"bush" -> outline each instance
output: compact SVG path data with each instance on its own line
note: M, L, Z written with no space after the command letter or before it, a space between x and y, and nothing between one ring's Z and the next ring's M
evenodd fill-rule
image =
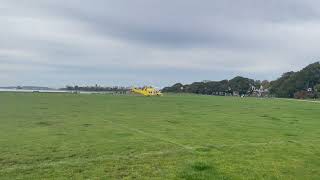
M294 98L299 99L306 99L308 96L308 92L306 91L299 91L295 93L294 94Z
M302 90L304 91L299 91L295 93L294 94L294 98L299 99L307 99L307 98L311 99L318 98L318 93L316 92L309 92Z

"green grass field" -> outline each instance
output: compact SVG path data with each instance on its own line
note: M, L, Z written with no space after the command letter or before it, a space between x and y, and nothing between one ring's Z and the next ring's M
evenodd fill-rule
M0 179L183 179L320 179L320 104L316 103L292 101L277 99L264 99L186 95L169 95L162 97L152 97L97 95L0 93Z

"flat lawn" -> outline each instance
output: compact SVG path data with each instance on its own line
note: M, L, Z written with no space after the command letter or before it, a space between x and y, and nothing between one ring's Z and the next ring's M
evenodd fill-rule
M0 93L0 179L320 179L320 103L315 103L283 100L279 99L264 99L184 95L169 95L161 97L118 96L106 95L94 95L23 93Z

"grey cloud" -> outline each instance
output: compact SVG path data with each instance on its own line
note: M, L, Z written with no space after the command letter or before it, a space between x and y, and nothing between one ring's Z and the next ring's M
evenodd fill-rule
M91 24L96 31L123 39L132 40L152 45L168 46L170 48L176 46L180 47L201 46L226 47L244 47L248 46L252 48L262 44L258 40L262 37L257 37L251 32L261 31L265 24L282 23L297 23L305 21L318 21L320 13L316 6L320 4L313 1L278 1L274 0L268 1L256 1L251 0L239 1L213 1L189 2L178 0L168 2L160 1L145 1L98 1L98 7L93 5L91 9L89 4L84 7L73 6L77 3L70 3L69 7L62 14L70 15L69 17Z
M91 76L96 73L101 74L93 78L104 78L103 76L114 76L120 73L127 74L121 81L125 83L132 82L141 82L138 74L154 72L162 81L161 85L181 79L180 74L186 75L185 79L195 80L194 74L202 74L198 79L213 79L219 75L227 77L234 74L242 74L264 78L274 77L288 70L296 70L310 62L315 61L318 56L318 42L315 40L320 38L320 2L312 0L301 1L297 0L245 0L239 1L229 0L219 1L215 0L193 1L173 0L169 1L159 0L139 0L135 1L123 0L116 1L106 0L85 1L73 0L64 1L60 0L2 0L0 10L0 65L7 68L24 65L34 67L38 67L29 78L43 72L38 70L42 68L48 71L48 76L53 77L55 72L60 72L68 77L62 82L76 81L74 74ZM12 77L21 78L15 73L11 73ZM172 74L168 78L160 73ZM186 71L195 73L189 74ZM175 73L170 73L172 69Z
M305 1L291 0L278 1L274 0L264 1L249 0L237 1L225 0L227 1L201 1L201 2L177 0L169 1L150 1L146 0L130 1L105 1L99 0L93 1L83 1L81 2L73 0L67 2L58 0L59 1L33 1L32 5L37 5L39 9L46 12L51 15L89 24L91 28L100 33L116 37L127 40L131 40L153 45L171 46L180 46L184 47L195 46L211 46L218 47L220 44L223 48L227 44L236 46L243 45L243 41L254 41L247 44L254 48L257 44L256 39L259 37L253 37L250 33L254 30L260 30L265 23L277 23L286 22L295 23L303 21L317 21L320 16L320 12L316 5L320 5L320 3L310 0Z

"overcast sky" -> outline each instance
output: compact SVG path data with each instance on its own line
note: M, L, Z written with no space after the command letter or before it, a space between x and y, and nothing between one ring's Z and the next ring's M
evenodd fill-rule
M0 86L15 85L36 85L58 87L77 84L82 85L91 85L97 83L103 85L152 85L161 87L178 82L188 83L192 81L229 79L234 76L239 75L262 80L266 79L271 80L276 78L286 71L297 70L313 62L319 61L320 35L320 0L204 0L200 1L190 0L56 0L0 0Z

